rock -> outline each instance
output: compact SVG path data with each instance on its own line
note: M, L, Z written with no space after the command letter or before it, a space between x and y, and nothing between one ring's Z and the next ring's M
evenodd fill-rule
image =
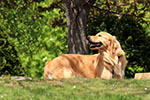
M136 73L134 77L136 79L150 79L150 73Z
M12 81L13 79L20 80L31 80L33 79L29 77L19 76L15 76L11 77Z

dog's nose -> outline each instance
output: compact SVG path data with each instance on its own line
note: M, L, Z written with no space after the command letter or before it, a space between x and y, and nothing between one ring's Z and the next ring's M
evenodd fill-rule
M86 39L89 40L90 40L90 36L87 36Z

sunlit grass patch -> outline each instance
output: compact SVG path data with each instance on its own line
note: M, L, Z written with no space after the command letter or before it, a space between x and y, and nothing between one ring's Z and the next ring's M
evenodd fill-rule
M73 79L69 79L51 80L39 80L25 81L21 81L5 79L0 79L0 100L149 100L150 98L150 80L136 80L132 79L118 80L114 79L110 80L98 79L77 78Z

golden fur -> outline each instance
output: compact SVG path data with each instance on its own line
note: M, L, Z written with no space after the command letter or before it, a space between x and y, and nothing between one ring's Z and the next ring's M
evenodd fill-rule
M44 79L63 78L85 77L90 78L94 78L98 77L99 78L110 79L114 78L123 79L124 77L124 72L127 61L125 57L125 54L121 47L119 43L114 36L111 35L105 32L101 32L97 34L98 35L88 37L89 42L91 43L90 47L92 48L90 49L95 49L99 51L99 53L94 55L89 55L71 54L64 54L50 61L49 61L45 64L44 73Z

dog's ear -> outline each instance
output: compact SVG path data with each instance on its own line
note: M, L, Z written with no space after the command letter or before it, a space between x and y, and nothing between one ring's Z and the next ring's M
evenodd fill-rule
M121 56L123 52L119 42L117 40L115 36L113 36L111 40L110 38L110 47L109 47L111 51L111 53L117 55L117 56Z
M112 55L113 57L113 55L118 56L118 58L122 56L122 55L126 55L125 54L121 47L119 42L117 40L115 36L113 36L113 37L109 39L110 45L108 45L108 49L109 51Z
M124 78L124 74L126 74L124 72L127 62L125 55L125 53L122 49L120 44L116 38L114 38L112 45L111 43L112 47L111 45L112 49L112 52L111 50L112 56L113 57L117 57L118 61L118 67L115 67L119 69L117 72L114 73L118 73L119 76L120 74L120 78Z
M112 55L113 54L114 54L116 50L116 46L117 46L115 42L116 42L116 38L114 36L110 38L109 37L109 42L108 49Z

